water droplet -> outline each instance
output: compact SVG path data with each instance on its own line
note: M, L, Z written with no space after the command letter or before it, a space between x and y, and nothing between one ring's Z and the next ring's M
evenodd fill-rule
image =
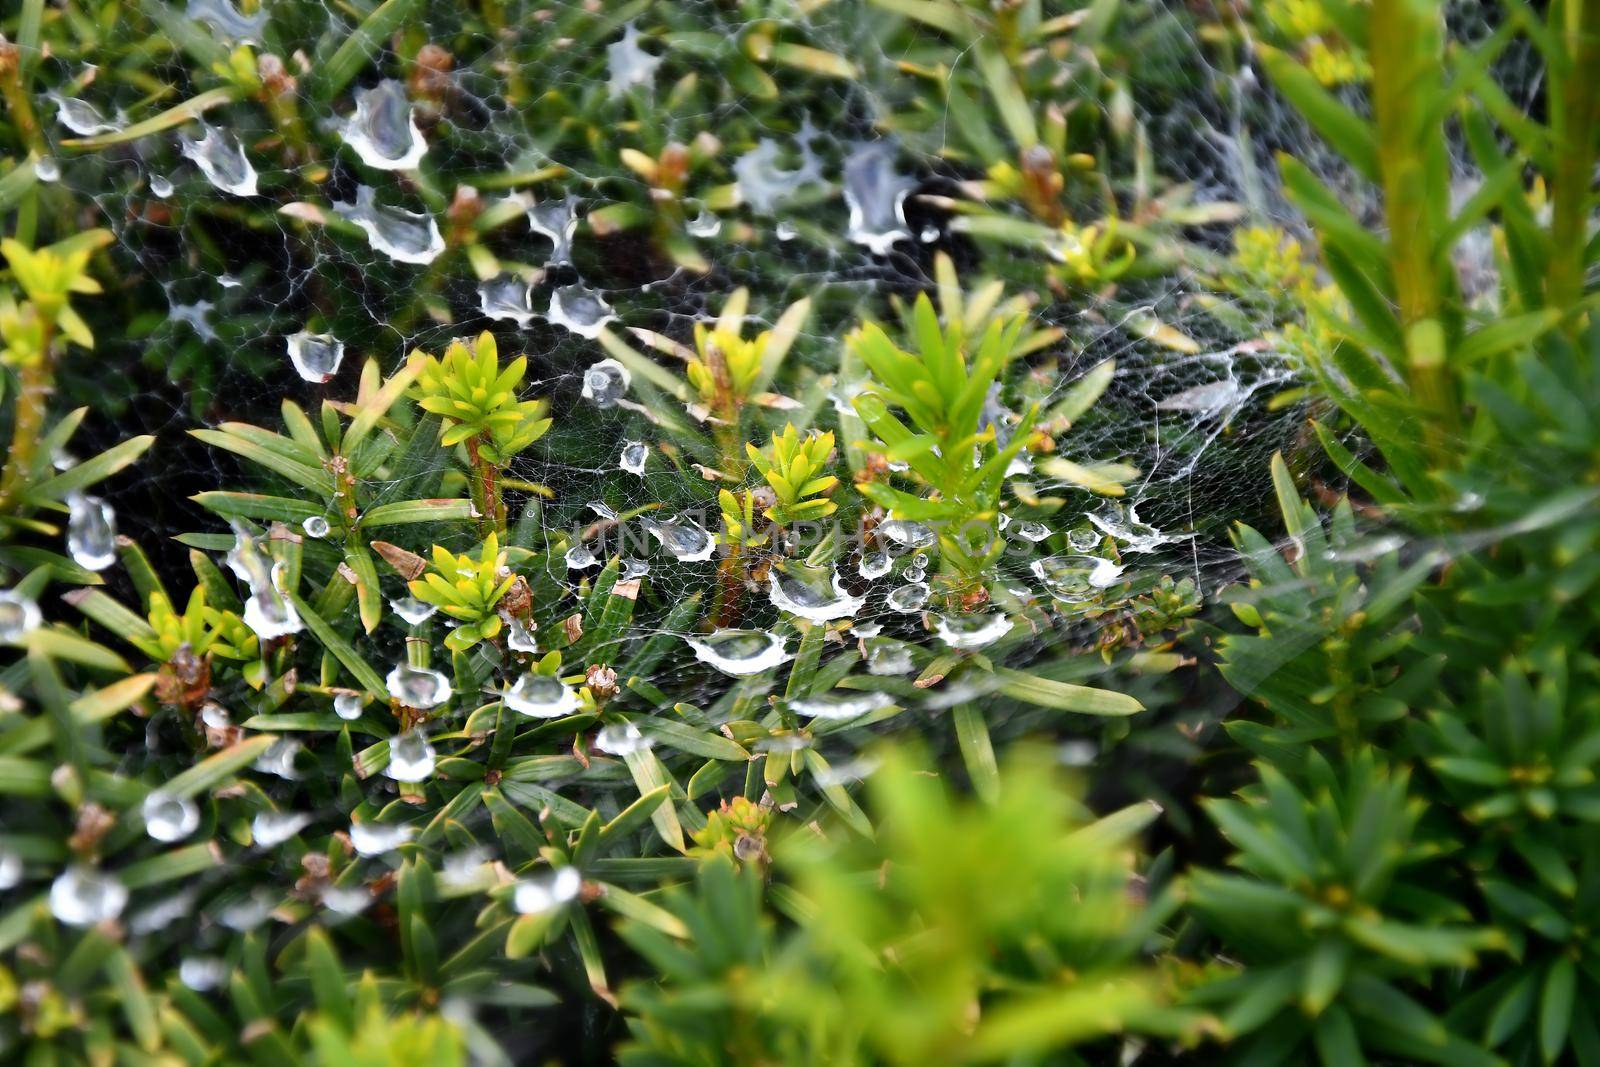
M263 889L225 904L217 910L216 919L222 925L239 932L248 932L261 926L269 919L275 906L274 899Z
M361 717L364 707L364 696L360 694L348 693L342 693L335 696L333 706L336 715L342 720L353 721Z
M940 233L939 229L935 226L925 226L918 235L922 243L934 243L939 239Z
M625 394L631 381L631 376L624 366L616 360L608 358L597 362L588 368L584 375L581 396L601 408L609 408L615 405Z
M648 575L651 571L651 567L648 561L632 557L622 557L622 569L621 576L623 580L638 578Z
M1057 748L1058 759L1064 765L1070 767L1084 767L1092 764L1098 753L1098 746L1093 742L1085 740L1069 740L1061 743Z
M0 643L11 645L20 644L26 636L40 626L42 619L40 611L35 601L12 590L0 590Z
M905 550L916 550L930 547L936 543L937 538L932 529L923 523L909 520L889 519L880 523L877 527L877 534Z
M217 335L209 320L209 316L214 307L213 302L206 300L198 300L193 303L171 303L169 310L169 320L175 324L187 325L200 339L210 342L216 339Z
M874 580L887 574L891 568L893 560L885 551L873 551L862 556L858 566L858 573L863 579Z
M447 676L436 670L411 666L408 662L395 665L387 677L386 682L390 695L403 706L419 710L429 710L447 701L452 694L452 688Z
M1002 612L983 615L940 616L935 623L935 633L949 647L962 650L974 650L987 647L1006 635L1013 626L1012 620Z
M131 933L142 936L157 932L171 925L180 919L186 919L192 915L195 907L195 894L190 890L169 895L131 915L126 922Z
M234 522L235 544L225 558L233 572L252 590L243 615L244 622L264 641L298 632L304 627L296 610L280 589L284 571L242 524Z
M187 798L177 796L158 789L148 793L141 805L141 812L148 835L155 840L163 842L176 842L189 836L198 828L200 816L197 806Z
M387 171L408 171L416 169L427 150L427 144L418 127L404 85L395 79L385 79L373 87L357 91L355 113L340 126L343 139L368 166Z
M431 215L375 204L375 190L366 186L358 186L354 203L334 203L333 208L336 213L361 229L367 237L370 247L399 262L420 265L430 264L444 249L444 242L436 222Z
M1089 569L1098 561L1092 558L1052 556L1036 560L1030 565L1030 569L1053 598L1064 603L1075 604L1084 602L1093 598L1093 589L1088 582Z
M780 610L814 622L825 622L853 616L864 603L864 598L850 596L836 571L829 578L830 592L821 590L796 575L774 569L769 575L769 598L771 603Z
M294 368L301 378L309 382L321 384L327 382L337 374L344 354L344 343L330 334L312 333L304 329L286 337L287 353Z
M24 872L24 864L20 854L10 848L2 848L0 852L0 891L8 890L20 883Z
M918 582L901 586L890 592L886 598L886 604L892 610L905 613L916 613L922 611L928 600L930 591L928 585Z
M722 220L707 208L703 207L696 216L686 222L686 230L692 236L702 238L709 238L717 236L722 228Z
M902 570L902 577L906 582L915 584L923 582L926 576L926 559L922 557L916 557Z
M620 466L623 471L639 476L643 475L650 449L643 442L629 441L624 444L619 460Z
M322 539L327 537L331 531L331 525L324 516L309 516L302 522L302 529L307 536L317 539Z
M388 601L390 609L409 625L418 625L430 618L437 612L437 606L408 595Z
M637 85L652 86L657 68L664 58L644 51L639 45L640 35L635 24L629 21L624 28L624 35L620 40L607 46L607 55L609 76L608 83L609 95L614 98L623 95L630 87Z
M188 19L206 23L220 36L230 40L259 45L263 43L262 35L267 18L267 12L264 6L251 15L244 15L228 0L189 0L186 11Z
M551 200L539 202L528 209L527 214L530 229L552 241L552 247L547 264L553 266L571 264L572 241L578 223L577 208L578 202L575 197L569 196L562 200Z
M183 156L194 162L211 184L224 192L243 197L255 196L258 192L258 176L236 137L202 122L203 137L197 141L186 135L180 135L180 151Z
M1073 530L1068 533L1067 537L1068 545L1075 551L1081 553L1089 553L1100 544L1101 536L1093 530Z
M1125 570L1125 566L1116 563L1109 559L1097 559L1088 577L1089 584L1096 589L1106 589L1116 582Z
M854 622L849 629L852 635L860 639L875 637L882 633L884 625L880 622L864 623Z
M526 653L534 653L538 652L537 643L533 635L533 631L537 627L531 621L526 625L518 619L512 618L508 626L507 646L511 651Z
M207 701L200 709L199 718L206 727L219 730L231 727L231 716L227 710L217 703Z
M76 493L68 495L69 517L67 536L68 552L74 562L88 570L99 572L109 567L116 561L116 523L114 510L100 498Z
M526 327L535 317L531 303L531 287L522 279L514 274L503 273L480 284L478 291L481 312L488 318L498 321L509 321Z
M789 707L797 714L808 718L826 720L839 720L852 719L890 706L894 699L887 693L866 691L862 692L841 691L837 690L811 697L789 700Z
M824 771L819 770L813 773L813 779L820 788L830 788L836 786L845 786L861 781L876 771L880 764L878 760L872 757L861 757L856 759L833 765Z
M1011 526L1009 531L1019 537L1030 542L1037 543L1046 540L1052 532L1048 526L1041 522L1033 521L1018 522Z
M600 751L619 757L645 751L653 746L652 740L648 738L631 722L607 724L596 733L595 745Z
M591 340L597 338L606 324L616 320L616 315L601 293L578 281L553 290L545 317L550 322ZM586 377L585 386L587 391L588 382Z
M59 124L75 134L87 137L116 132L123 128L123 123L108 121L95 106L84 100L66 97L52 92L48 96L56 104L56 117Z
M196 992L207 992L222 986L231 971L225 960L216 957L204 956L186 957L180 961L178 975L183 985Z
M716 542L710 533L692 520L682 517L658 522L647 515L642 520L645 529L660 543L664 550L678 560L686 562L699 562L710 558L716 547Z
M322 890L322 902L324 907L338 915L351 916L359 914L372 904L373 900L372 894L364 887L359 885L347 887L329 885Z
M812 740L803 733L778 733L755 741L751 747L753 751L761 752L792 753L812 747Z
M385 776L400 782L413 783L423 781L433 774L436 761L435 751L421 729L413 729L389 739L389 761L384 770Z
M580 570L590 568L598 564L599 560L588 546L580 544L569 549L565 554L564 559L566 566L569 570Z
M128 890L118 879L91 866L74 865L63 871L53 882L49 894L49 908L56 919L70 926L85 927L112 920L120 915L128 900Z
M287 780L298 780L299 774L295 767L295 761L303 746L299 740L288 737L279 737L256 759L253 768L258 772L268 774Z
M555 869L546 874L533 877L519 882L513 894L513 906L520 914L539 915L551 912L578 897L582 887L582 879L577 869L569 866Z
M854 242L865 246L875 255L887 255L894 242L909 236L903 203L916 182L894 171L897 148L893 141L884 140L857 145L843 162L844 195L849 209L848 238Z
M784 220L778 222L774 230L776 238L781 242L786 242L794 240L798 235L798 230L790 221Z
M1101 514L1089 513L1085 517L1101 532L1125 544L1123 553L1148 553L1166 544L1194 538L1196 534L1169 535L1139 519L1136 506L1129 506L1125 518L1113 510Z
M739 677L757 674L781 665L791 658L783 636L761 630L719 629L704 637L685 636L685 640L695 652L700 660L731 676Z
M393 851L416 837L416 828L402 824L387 824L363 821L352 821L349 833L352 846L359 855L366 857L383 855Z
M152 173L149 179L149 187L152 194L159 198L166 198L172 195L174 188L173 183L165 176Z
M444 858L440 872L441 881L452 889L461 890L471 888L484 879L489 858L488 851L480 847L473 847L450 854Z
M511 710L535 718L557 718L575 713L579 707L578 693L558 678L550 675L524 673L502 696L505 706Z
M295 836L311 821L310 816L302 813L267 810L259 813L252 819L252 836L256 845L264 849L273 848Z
M1237 380L1229 378L1195 386L1165 398L1157 403L1157 410L1191 412L1203 415L1214 415L1235 406L1246 393Z
M272 570L274 586L252 595L247 600L242 620L264 641L299 632L303 625L293 605L278 592L275 582L282 571L282 564L275 564Z
M800 165L792 170L785 170L779 163L781 147L774 139L761 139L753 149L738 157L733 166L740 199L758 214L770 215L779 202L788 198L804 186L822 183L820 160L811 152L810 141L816 134L808 119L795 140L801 154Z
M60 180L61 174L61 169L59 161L52 157L40 157L34 161L33 168L35 176L40 182L53 183Z

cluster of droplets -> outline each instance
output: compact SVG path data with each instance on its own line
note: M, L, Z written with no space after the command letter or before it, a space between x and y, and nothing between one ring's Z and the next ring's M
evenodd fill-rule
M240 523L235 522L233 527L236 539L233 547L225 557L230 569L249 589L242 618L263 642L300 632L304 627L297 610L282 588L283 568L251 532Z

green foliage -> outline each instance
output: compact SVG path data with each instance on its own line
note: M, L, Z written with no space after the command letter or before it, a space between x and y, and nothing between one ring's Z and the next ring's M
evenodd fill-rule
M446 638L446 647L461 652L482 640L495 637L503 628L497 606L516 580L506 570L506 555L500 550L497 535L491 534L481 545L476 559L465 553L457 555L440 546L433 546L429 572L407 584L411 594L424 603L433 605L459 623Z
M993 804L960 800L914 755L890 751L871 782L868 811L880 833L870 840L838 827L819 835L800 830L773 845L779 882L767 890L800 925L780 933L761 915L759 867L712 860L702 867L694 894L674 894L668 906L687 928L681 939L633 921L621 933L661 971L661 982L626 987L623 999L638 1012L624 1063L856 1063L1001 1062L1127 1032L1175 1036L1191 1033L1200 1016L1170 1006L1171 980L1140 960L1142 942L1175 907L1176 897L1163 891L1140 903L1130 838L1157 813L1141 806L1092 822L1040 751L1016 750Z
M206 604L206 588L198 584L191 592L184 613L178 614L162 590L154 590L150 595L149 634L129 633L126 638L155 662L170 663L184 650L201 659L211 656L232 660L248 661L256 657L257 638L235 613L210 607Z
M943 566L960 581L969 582L1003 550L994 533L1000 492L1009 464L1025 446L1038 412L1031 408L1011 431L1010 443L1000 443L996 426L984 419L984 405L1016 351L1025 320L990 321L972 352L960 322L941 324L929 299L923 294L913 308L917 353L901 350L877 324L866 323L846 341L872 374L872 391L854 399L856 411L875 437L886 460L905 463L928 495L914 494L877 480L859 483L860 492L898 518L937 524ZM910 427L893 412L897 407L910 419Z
M446 448L464 443L486 462L502 467L537 440L550 428L551 420L542 416L546 406L539 400L519 400L517 392L526 372L526 357L519 356L501 369L494 335L485 332L470 346L460 341L451 342L442 357L428 357L416 379L415 389L418 406L441 419L440 441Z
M1600 1065L1600 614L1600 366L1595 227L1600 3L1497 4L1480 35L1431 0L1270 0L1254 9L1096 0L1079 8L963 0L708 4L429 3L173 5L22 1L0 16L0 330L9 446L0 485L0 1060L27 1064L621 1062L640 1065L1208 1062ZM430 263L390 262L341 208L353 185L439 228ZM358 98L380 82L428 152L396 174L374 165L349 136ZM155 440L90 424L179 385L194 438L126 477ZM1185 366L1221 363L1283 382L1267 402L1164 404ZM326 330L360 355L326 383L290 379L278 346L299 329ZM201 120L239 146L254 192L235 196L180 151ZM209 524L180 532L140 505L188 477ZM595 326L568 329L553 302L575 276L615 303ZM96 554L71 548L100 484L122 511ZM1264 164L1251 130L1300 147L1285 101L1330 148ZM591 404L574 383L604 356L628 372L626 395ZM1135 507L1182 506L1195 543L1145 536ZM645 517L658 524L649 567L608 535ZM62 118L69 103L127 113L86 135ZM502 313L472 292L498 280L526 299ZM648 473L616 469L620 442L647 445ZM1266 425L1281 455L1242 476ZM1153 501L1180 462L1188 499ZM410 624L403 589L439 614Z
M1209 984L1196 999L1216 1006L1228 1036L1254 1034L1239 1054L1267 1062L1298 1062L1314 1047L1324 1062L1346 1062L1367 1052L1443 1063L1495 1061L1454 1034L1392 980L1397 973L1474 964L1478 952L1505 944L1496 930L1466 927L1469 912L1419 877L1430 857L1428 846L1414 839L1423 804L1408 795L1409 778L1364 754L1351 757L1341 773L1319 756L1308 757L1304 791L1271 767L1261 769L1261 785L1243 800L1211 800L1207 813L1240 852L1230 861L1241 873L1196 872L1190 884L1192 905L1203 922L1221 934L1246 965L1242 974Z
M770 445L770 455L747 443L746 450L752 464L774 493L777 503L764 509L764 514L771 522L781 525L824 518L837 511L837 504L825 497L838 485L838 478L825 472L834 451L834 435L830 432L820 433L813 431L802 440L791 422L781 433L773 433Z

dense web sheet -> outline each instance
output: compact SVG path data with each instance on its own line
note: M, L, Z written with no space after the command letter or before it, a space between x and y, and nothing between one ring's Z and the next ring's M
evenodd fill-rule
M1137 630L1128 611L1098 603L1106 589L1131 602L1163 576L1192 579L1203 599L1238 575L1219 516L1250 520L1265 514L1265 462L1301 425L1295 406L1272 404L1294 382L1293 355L1277 343L1278 305L1216 278L1239 212L1294 225L1274 186L1272 152L1286 148L1316 161L1315 142L1248 70L1224 71L1180 11L1156 7L1131 15L1127 33L1161 61L1109 94L1127 116L1106 151L1137 175L1113 190L1115 211L1164 227L1139 253L1166 266L1111 284L1042 285L1053 257L975 238L956 209L980 174L934 84L902 72L938 34L849 3L782 17L786 32L871 74L849 80L777 73L794 102L753 100L706 41L652 18L562 7L510 22L493 40L454 33L450 15L430 9L413 38L448 44L451 59L403 65L385 51L331 98L317 93L317 52L295 36L295 13L269 6L246 24L221 0L170 17L185 35L203 32L207 49L253 42L288 60L260 68L309 136L338 147L321 162L299 163L253 109L231 108L90 155L63 147L56 179L94 202L129 276L161 289L169 312L102 341L98 354L114 398L160 437L155 459L127 478L113 499L160 559L185 564L177 534L216 553L231 535L223 521L188 503L195 491L239 485L246 466L182 433L233 419L276 425L278 401L347 400L367 358L391 372L410 351L440 352L451 339L493 330L504 352L529 356L525 395L548 398L556 426L509 471L549 495L512 492L513 525L526 508L534 551L557 547L552 578L569 592L557 618L596 574L580 539L614 514L685 515L714 531L718 482L703 456L676 454L672 428L695 417L636 373L615 403L597 403L585 373L609 356L600 328L679 375L682 367L629 332L644 329L685 344L741 285L752 290L746 333L769 329L796 299L813 301L783 383L799 417L840 432L840 468L864 434L848 403L860 386L841 365L842 337L862 318L893 321L895 301L934 286L934 256L951 255L969 288L990 277L1033 294L1031 324L1062 336L1018 364L996 411L1004 423L1030 401L1049 411L1110 360L1116 369L1099 400L1058 437L1059 458L1117 472L1126 495L1099 496L1060 476L1048 457L1019 468L1004 499L1012 519L999 572L1019 599L1055 609L1028 619L1035 638L1006 653L1013 666L1089 649ZM910 670L897 642L930 643L914 590L928 563L895 544L892 566L842 553L836 570L860 604L844 646ZM712 587L715 563L673 559L636 517L627 526L628 566L650 568L628 643L657 633L670 606ZM102 127L62 102L49 133L55 139L104 133L156 110L81 68L53 71L65 91L109 118ZM674 151L704 157L653 222L664 182L639 172L638 155L662 162ZM1065 98L1080 80L1091 100L1107 92L1089 56L1051 57ZM726 709L735 691L713 671L671 698ZM761 28L713 4L694 13L735 40ZM385 625L371 638L376 662L401 658L404 629ZM442 251L453 228L474 233L473 255ZM883 117L919 109L919 129L881 129ZM1083 222L1109 204L1086 182ZM625 449L648 448L641 473L623 469ZM505 77L521 82L526 106L505 101ZM759 606L750 626L773 624L783 613ZM597 564L619 542L589 539ZM1064 559L1081 568L1065 585L1054 576ZM678 642L672 660L695 667L691 647ZM790 416L773 409L755 440ZM518 67L532 50L548 58L537 70ZM1025 216L1018 204L999 202L997 215Z
M528 394L550 398L560 426L583 425L570 442L559 432L519 461L518 474L555 490L553 513L576 521L592 495L620 510L650 502L679 475L654 463L640 480L592 460L661 433L636 406L592 411L582 398L582 373L607 354L593 338L558 324L551 301L592 293L613 309L612 330L641 326L682 340L740 284L756 289L751 326L769 329L784 306L804 295L829 312L812 315L797 350L821 374L837 365L840 338L857 314L883 318L888 298L930 285L932 255L942 249L991 273L941 208L955 187L951 166L870 129L871 119L904 102L876 99L868 83L830 81L807 94L830 105L829 115L760 111L761 120L800 128L757 128L755 145L722 145L723 170L739 203L718 213L701 206L687 228L711 269L701 274L663 259L633 231L600 237L586 218L649 196L649 185L624 168L604 170L495 97L492 72L516 61L518 42L541 34L539 17L491 42L475 41L472 62L445 73L447 114L418 141L449 174L419 184L404 173L367 166L350 132L315 201L301 198L303 174L275 167L251 142L261 131L227 127L227 112L90 156L62 149L58 180L92 200L117 235L116 252L165 293L168 316L135 324L135 336L106 338L97 361L109 376L143 365L114 395L170 441L181 428L232 418L267 418L281 396L311 403L342 395L367 356L391 370L410 350L438 351L449 339L489 328L533 363ZM1081 290L1034 305L1032 316L1065 331L1040 400L1046 408L1101 360L1117 361L1106 409L1072 431L1072 456L1138 468L1122 504L1164 527L1192 530L1195 494L1249 496L1240 478L1259 483L1257 459L1277 445L1265 402L1292 379L1289 361L1266 340L1230 337L1192 298L1209 287L1192 270L1180 269L1125 288L1108 304ZM1191 182L1196 204L1256 203L1268 217L1288 217L1270 186L1270 153L1287 134L1298 152L1314 144L1272 105L1266 134L1239 121L1240 98L1259 100L1264 91L1247 71L1209 74L1216 95L1137 115L1142 163L1159 179ZM647 17L570 45L593 56L554 72L550 92L606 93L619 123L631 115L622 91L658 107L688 64L640 29ZM483 279L458 257L430 271L436 249L401 223L447 228L454 211L516 216L493 233L497 265L514 277L493 314L484 315ZM60 70L78 95L61 99L52 137L111 132L124 104L101 98L91 70ZM372 68L330 104L294 95L302 122L321 130L346 130L373 95L402 85ZM853 241L845 174L870 151L883 155L889 174L866 178L877 220L903 220L889 239ZM880 68L894 63L840 10L805 23L814 44ZM295 373L286 349L301 332L337 337L346 351L342 375L309 387ZM271 39L271 10L238 24L222 5L196 5L186 21L226 43ZM706 113L666 112L664 139L683 143L739 121L746 106L734 92ZM392 223L403 248L335 222L357 220L361 202L415 217ZM551 240L538 212L554 207L573 211L577 262ZM1166 59L1190 75L1210 68L1201 41ZM1182 333L1181 351L1141 338L1154 323ZM566 173L502 193L515 175L556 168ZM248 198L228 193L229 164L248 169ZM1204 557L1219 533L1212 529L1179 554ZM1078 493L1063 514L1099 510L1102 502ZM1224 294L1266 334L1276 323ZM151 493L188 495L160 472ZM1042 494L1067 484L1035 474L1031 481ZM99 120L75 112L75 101L96 107Z
M254 107L219 105L198 118L88 152L68 139L113 138L176 101L143 99L125 82L51 60L55 157L37 163L40 177L69 187L117 237L109 253L130 285L104 311L166 306L101 337L92 362L77 360L67 389L100 393L109 422L159 435L152 457L108 492L121 523L165 567L188 568L191 547L222 565L237 533L190 498L204 490L249 488L260 472L185 432L242 420L277 429L284 398L310 411L352 399L367 360L392 374L407 358L490 330L502 353L528 355L523 395L548 399L553 428L508 468L513 535L553 592L538 608L541 633L561 627L616 553L638 600L630 626L591 661L621 660L654 637L670 636L659 687L712 725L756 716L777 691L763 672L794 654L794 617L833 624L823 669L866 682L793 697L820 750L831 764L819 785L847 784L869 771L861 733L834 727L881 713L892 695L929 718L992 693L937 673L934 656L999 648L1004 668L1039 667L1054 681L1088 680L1112 653L1139 649L1143 626L1208 599L1240 574L1223 522L1246 521L1275 534L1266 459L1304 434L1286 296L1233 266L1235 225L1299 227L1276 186L1274 152L1292 152L1373 217L1357 186L1248 68L1228 70L1180 5L1139 5L1124 14L1125 55L1151 57L1150 68L1105 76L1091 55L1045 50L1022 65L1049 67L1063 99L1106 108L1104 170L1073 185L1076 226L1029 250L1006 237L1039 225L1021 197L998 194L961 116L973 71L918 69L935 32L858 3L509 8L496 35L464 33L445 5L426 6L402 33L407 60L385 48L331 91L319 74L335 61L320 4L267 3L249 17L222 0L194 0L165 15L179 47L215 62L246 41L282 61L251 66L259 91L318 152L300 151ZM797 300L811 305L751 438L761 444L788 421L837 432L840 478L871 465L851 403L865 371L846 360L844 337L865 318L898 330L899 308L939 285L946 256L970 299L990 282L1029 296L1028 329L1060 332L1011 366L989 416L1007 434L1027 407L1071 413L1008 475L991 605L967 618L925 611L930 547L915 528L808 530L791 555L823 567L792 588L775 572L745 581L744 634L715 636L706 610L677 610L717 591L717 489L729 486L708 443L716 436L685 389L679 350L748 288L745 336L780 328ZM155 935L202 900L210 932L184 966L195 989L220 982L207 945L266 920L276 898L219 866L169 901L139 900L133 928ZM1095 760L1100 732L1129 728L1019 711L995 733L1048 732L1072 764ZM1123 277L1073 275L1073 264L1111 216L1131 229L1139 267ZM359 645L372 662L401 672L408 634L404 582L385 572L389 617ZM540 784L616 816L618 762ZM433 768L433 751L407 750L391 741L388 773L363 783L378 804ZM255 846L266 853L320 817L302 806L257 816ZM563 714L571 691L532 682L504 698L535 718ZM298 741L289 738L255 769L266 791L293 779ZM791 50L789 67L752 64L742 43L758 33ZM614 724L594 739L597 751L626 759L645 743ZM408 476L459 497L455 463ZM306 558L329 570L338 557L305 526ZM1136 697L1176 683L1155 671L1124 680ZM1519 101L1537 94L1511 57L1506 84ZM418 695L439 680L405 673L387 687ZM1157 732L1131 758L1175 751ZM457 553L474 547L460 528L440 539ZM849 78L824 69L823 53L850 64ZM1190 708L1180 716L1214 721L1218 709ZM1374 537L1374 557L1398 547Z

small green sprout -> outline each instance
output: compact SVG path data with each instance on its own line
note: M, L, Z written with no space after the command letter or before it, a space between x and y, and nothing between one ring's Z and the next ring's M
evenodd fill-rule
M718 494L719 505L724 529L724 543L732 548L759 547L767 541L766 535L755 531L754 498L752 492L744 491L736 493L723 488Z
M91 254L112 240L109 230L95 229L40 249L31 249L15 239L0 240L0 253L5 256L14 279L30 303L19 308L7 294L0 306L0 335L5 339L5 361L12 366L27 366L41 362L47 353L50 336L58 329L68 340L88 349L94 346L92 332L68 302L71 294L97 294L103 291L99 283L86 272Z
M416 383L418 406L442 419L441 443L448 448L465 442L473 455L502 468L512 457L538 440L551 425L542 400L519 401L516 391L526 371L526 357L519 356L502 369L499 364L496 340L484 331L471 349L460 340L451 342L442 358L430 357Z
M1067 219L1059 228L1059 234L1052 246L1053 257L1057 261L1051 272L1065 283L1086 287L1093 287L1116 281L1132 267L1136 258L1136 251L1132 243L1118 234L1118 222L1114 216L1108 216L1104 222L1080 226Z
M237 614L208 606L205 586L197 585L191 593L183 613L178 613L165 593L158 590L150 594L148 620L154 634L130 634L128 641L156 662L165 663L172 661L186 645L196 658L210 657L238 661L249 661L257 655L258 643L255 635Z
M879 326L869 321L847 338L847 343L872 373L871 389L854 399L855 409L876 438L884 458L908 464L910 480L919 484L920 492L912 493L870 478L857 482L862 494L900 519L938 524L942 568L961 585L971 585L1002 550L994 533L1006 469L1030 439L1039 408L1032 405L1011 429L1009 442L1002 443L996 424L984 416L985 403L1017 352L1025 316L990 321L975 347L969 344L960 321L943 326L925 293L914 304L912 330L918 352L902 351ZM973 534L985 534L981 548L970 543ZM894 412L903 412L910 425Z
M745 339L738 329L718 324L710 330L697 322L694 333L697 357L688 364L687 375L706 407L714 414L733 418L752 391L759 376L765 351L771 334L766 330L753 338Z
M718 809L708 813L705 826L693 835L694 847L690 852L695 855L724 855L741 862L767 863L767 834L772 823L772 810L742 796L738 796L724 801Z
M746 449L752 463L776 495L776 503L763 512L774 523L784 525L823 518L837 510L837 505L825 496L838 485L838 478L825 473L835 442L834 433L812 431L802 440L792 422L783 432L771 435L770 455L747 443Z
M446 637L445 644L453 650L462 651L498 634L504 624L495 607L514 584L515 578L505 570L505 554L500 548L497 535L491 533L483 543L476 559L466 553L457 555L440 546L433 546L431 569L419 579L407 584L412 595L457 620L460 624Z

